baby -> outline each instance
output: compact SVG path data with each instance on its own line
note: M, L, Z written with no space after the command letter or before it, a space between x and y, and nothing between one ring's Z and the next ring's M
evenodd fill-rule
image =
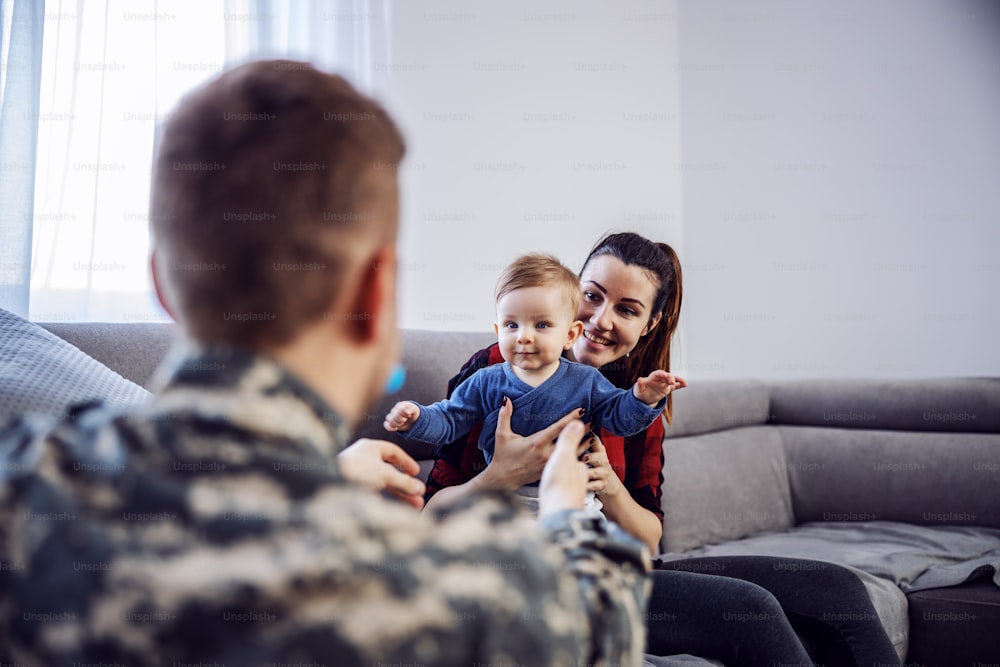
M512 431L522 434L536 433L577 408L584 408L583 419L622 437L640 432L661 415L670 387L670 375L660 369L641 379L630 389L618 389L594 367L569 361L562 356L583 332L583 324L577 318L581 291L578 277L551 255L531 254L518 258L501 273L495 292L497 320L494 326L504 363L485 367L457 387L450 398L425 407L409 400L396 403L385 418L384 428L402 433L408 438L431 443L451 443L469 432L479 421L485 422L478 443L488 463L492 458L499 409L507 397L513 402Z

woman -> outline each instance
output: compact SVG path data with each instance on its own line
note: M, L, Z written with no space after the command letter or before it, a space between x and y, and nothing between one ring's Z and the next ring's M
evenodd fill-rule
M721 660L728 666L762 664L812 664L795 631L807 639L817 661L833 664L899 664L898 657L878 621L861 580L840 566L776 568L773 557L693 559L669 563L654 571L648 623L648 652L657 655L688 653ZM676 331L682 299L682 271L677 255L670 247L629 232L603 237L590 253L580 274L583 294L579 314L585 332L565 355L571 360L597 367L618 387L628 387L640 376L658 368L670 371L670 343ZM599 495L605 515L658 552L664 519L661 505L663 421L659 419L644 432L624 439L604 432L593 438L583 459L591 466L588 489ZM502 409L493 460L487 466L477 445L479 426L470 433L463 444L443 447L428 480L427 508L441 507L470 493L490 489L515 489L538 480L555 434L574 414L540 433L524 437L509 432L509 406ZM503 361L496 345L476 353L449 384L448 391L483 366ZM672 395L664 412L668 423L672 417ZM790 578L788 572L809 572L810 577ZM849 608L853 614L830 613ZM720 574L700 574L707 569Z

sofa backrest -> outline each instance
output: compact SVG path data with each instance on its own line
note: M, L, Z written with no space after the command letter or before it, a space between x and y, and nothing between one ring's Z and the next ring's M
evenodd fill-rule
M1000 378L938 378L914 380L821 380L769 382L767 388L770 398L769 409L772 423L799 426L820 426L872 430L960 433L1000 433Z
M775 426L784 447L791 499L796 523L812 521L894 521L926 525L974 525L1000 528L1000 435L979 433L947 433L814 427Z
M411 329L401 331L403 363L407 370L406 383L396 395L383 397L379 404L363 415L355 436L390 440L401 444L419 461L433 458L433 447L404 440L396 434L386 432L382 426L384 416L396 401L405 399L427 404L444 398L448 380L457 373L471 354L495 341L494 332L441 332ZM42 323L43 327L72 344L129 380L148 389L156 370L178 337L178 326L172 323L89 323Z
M754 380L707 380L692 382L689 387L677 393L673 401L673 422L666 430L666 438L691 436L734 428L772 423L770 387L762 382Z
M942 378L929 380L845 380L769 382L771 414L785 444L792 500L796 521L839 520L889 520L920 524L974 525L1000 527L1000 378Z
M897 381L857 380L756 381L742 380L697 381L675 397L675 418L664 441L664 507L666 512L664 544L675 551L813 520L878 518L923 523L967 523L1000 527L1000 378L976 378ZM384 415L396 400L409 399L426 404L443 398L447 382L474 351L494 342L493 332L402 331L403 360L408 372L406 384L396 396L387 396L364 417L355 435L398 441L428 469L434 447L405 441L381 428ZM43 326L137 384L146 386L176 337L175 324L50 323Z
M662 500L665 515L661 548L662 552L681 552L703 545L736 539L763 531L789 528L795 524L784 447L776 427L764 425L753 425L677 437L665 437Z
M155 371L178 336L178 326L172 323L105 323L99 322L61 323L40 323L44 328L67 341L129 380L148 389Z
M403 439L398 434L387 432L383 427L384 417L394 404L401 400L411 400L425 405L445 398L448 381L457 373L472 354L496 341L494 332L446 332L406 329L402 333L402 362L406 369L406 380L400 391L393 395L384 396L375 407L364 414L355 434L357 438L363 437L388 440L398 443L419 461L433 459L435 446Z

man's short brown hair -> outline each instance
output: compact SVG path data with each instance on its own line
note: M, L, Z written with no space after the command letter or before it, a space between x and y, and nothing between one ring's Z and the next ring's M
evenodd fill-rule
M580 281L577 275L552 255L540 253L530 253L517 258L503 270L497 282L494 296L497 303L507 294L515 290L530 287L553 287L562 290L567 303L572 309L571 317L575 320L578 314L581 295Z
M252 344L288 342L303 325L321 319L334 298L355 249L353 240L365 235L394 240L397 220L377 214L379 200L395 194L395 172L406 150L402 134L384 109L341 77L320 71L305 63L289 61L258 61L229 70L185 97L165 124L153 171L150 216L159 270L172 306L192 337L199 341Z

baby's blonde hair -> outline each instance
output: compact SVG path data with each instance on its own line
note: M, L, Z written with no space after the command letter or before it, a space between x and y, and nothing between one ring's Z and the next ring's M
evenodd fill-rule
M563 290L566 299L572 310L571 316L575 320L579 310L581 291L579 277L552 255L541 253L530 253L519 257L505 268L498 279L495 291L495 303L514 290L531 287L555 287Z

